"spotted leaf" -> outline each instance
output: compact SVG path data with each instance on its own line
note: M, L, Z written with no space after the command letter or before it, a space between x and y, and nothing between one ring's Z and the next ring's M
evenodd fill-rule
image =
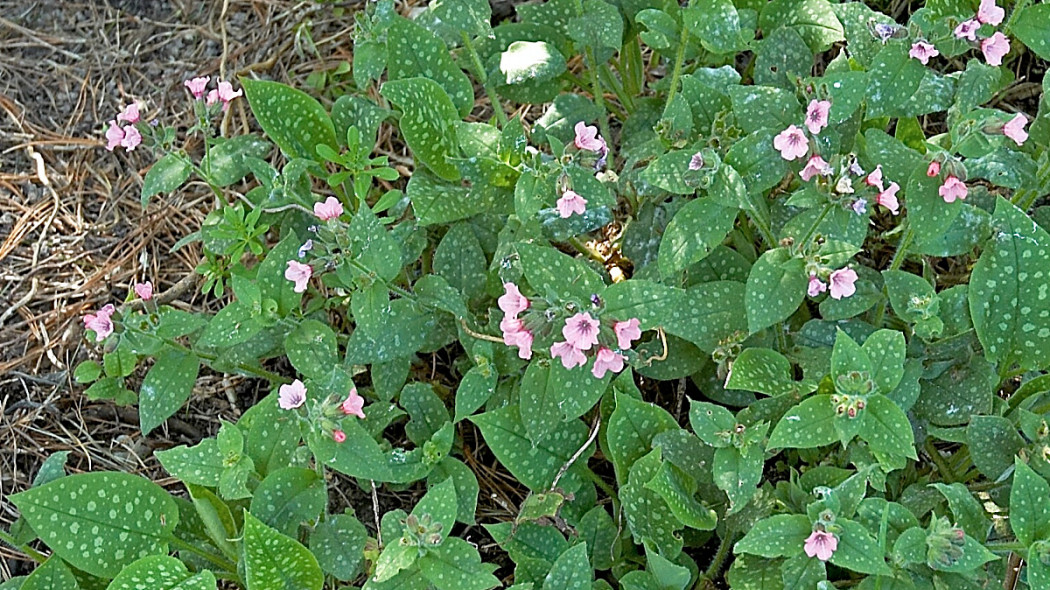
M280 148L283 153L290 158L296 157L324 161L316 152L315 146L323 144L337 150L334 126L328 114L316 99L299 90L277 82L242 78L241 83L256 119L265 132Z
M244 566L248 590L321 590L324 580L322 571L314 555L296 540L282 534L266 525L246 510L244 516Z
M216 579L210 571L205 570L193 575L180 560L167 556L156 555L143 558L128 566L107 586L107 590L216 590Z
M451 123L459 119L459 115L453 102L444 88L432 80L422 77L414 77L387 81L380 92L403 111L398 124L401 132L416 158L440 178L451 181L460 179L459 169L447 158L455 157L457 149Z

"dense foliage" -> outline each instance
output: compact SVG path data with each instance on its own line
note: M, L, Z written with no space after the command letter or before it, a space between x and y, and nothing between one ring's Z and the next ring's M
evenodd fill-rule
M32 575L1 588L215 589L218 580L250 590L362 587L371 590L599 590L741 589L975 589L999 586L1023 558L1017 588L1050 589L1050 234L1050 207L1038 206L1050 189L1050 103L1044 98L1023 113L1003 111L1018 71L1040 72L1050 56L1050 4L930 0L901 24L863 3L820 0L618 0L557 0L518 6L516 20L493 26L485 0L436 0L409 20L383 0L356 15L352 79L342 69L313 78L312 94L264 80L185 82L198 119L188 130L146 123L132 104L110 123L108 149L152 148L160 157L143 180L143 205L194 177L209 184L221 204L185 243L202 242L204 291L229 302L214 316L164 306L149 283L83 320L102 357L75 370L89 397L137 405L144 436L160 426L189 400L200 369L266 379L273 392L212 439L157 452L160 462L189 492L174 496L146 479L123 473L64 474L64 454L48 460L31 489L10 497L23 516L3 540L45 559L26 545L39 538L52 554ZM381 488L427 490L417 504L377 515L377 526L329 510L334 472L350 476L365 499ZM477 519L479 456L529 495L503 519ZM232 102L246 100L265 136L218 137L215 122ZM377 139L390 130L411 156L376 152ZM202 159L178 146L193 134L204 138ZM474 543L483 530L501 549L480 554ZM138 366L149 367L137 393L126 386Z

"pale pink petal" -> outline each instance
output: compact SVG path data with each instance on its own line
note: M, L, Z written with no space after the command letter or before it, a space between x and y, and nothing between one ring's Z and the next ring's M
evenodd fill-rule
M153 295L153 286L150 280L143 283L136 283L132 286L134 291L138 297L145 301L151 300Z
M599 321L591 316L589 313L579 313L567 319L565 325L562 330L562 333L568 343L581 350L586 351L598 343L598 335L600 327Z
M586 365L587 357L582 351L566 341L553 344L551 347L550 352L552 359L560 357L564 368L571 371L574 367Z
M335 196L330 196L323 202L314 204L313 210L315 215L322 221L326 221L337 218L343 214L344 210L342 203Z
M1014 117L1003 126L1003 134L1012 139L1019 147L1030 137L1024 128L1028 122L1027 117L1022 113L1017 113Z
M312 275L312 269L309 265L300 263L294 260L289 260L284 275L287 280L291 281L295 284L293 291L297 293L301 293L306 291L309 279Z
M953 175L949 175L938 190L939 195L948 203L952 203L957 199L965 199L967 195L968 191L966 184Z
M613 326L614 334L616 335L618 347L622 350L626 350L630 349L633 341L637 340L641 337L640 322L639 318L632 318L626 321L615 322Z
M901 187L895 182L891 182L889 187L879 193L876 198L877 203L885 207L894 215L899 215L899 201L896 195Z
M933 45L921 40L915 42L909 51L909 56L920 61L923 65L927 65L930 59L939 55L939 51Z
M994 26L998 26L1003 20L1005 16L1005 9L996 5L995 0L981 0L977 14L977 19L980 23L987 24Z
M611 371L617 373L623 370L625 357L621 354L606 347L600 347L596 355L594 364L592 368L592 373L596 378L600 379L604 377L607 371Z
M210 76L206 76L202 77L197 77L184 81L184 85L196 99L200 99L204 95L207 85L210 80Z
M363 412L363 407L365 401L363 397L359 395L357 388L354 386L350 390L346 399L340 404L340 408L343 413L347 415L353 415L361 419L365 419L365 415Z
M828 125L831 102L826 100L819 101L814 99L809 104L807 108L805 124L811 133L815 135Z
M140 119L139 107L137 103L132 102L123 109L116 117L116 121L125 121L132 124L137 123Z
M1003 57L1009 53L1010 49L1010 43L1008 38L1000 32L996 31L991 37L982 40L980 44L981 51L989 65L996 66L1001 66Z
M528 308L530 304L528 299L522 295L518 287L513 283L508 282L504 284L505 294L499 297L497 301L500 309L509 316L514 317Z
M121 144L127 151L133 151L142 141L142 136L135 126L130 125L124 128L125 134Z
M688 165L688 169L692 171L700 170L704 165L704 159L701 152L697 152L691 156L690 161Z
M813 532L804 542L804 550L807 556L812 557L816 557L822 561L826 561L832 557L833 553L837 550L838 540L833 534L818 530Z
M598 136L598 130L596 126L587 126L582 120L575 125L574 130L575 131L574 144L578 149L599 152L603 152L608 149L603 139Z
M806 165L800 173L802 180L807 182L815 176L827 176L831 175L833 171L830 165L819 155L813 155L808 161Z
M295 379L292 384L280 385L278 400L280 409L289 410L302 406L305 401L307 391L305 386L299 379Z
M936 161L931 161L926 171L926 175L931 178L939 175L941 170L941 162L934 160Z
M846 267L832 272L829 278L829 294L834 299L840 299L852 296L856 291L855 283L858 278L857 273L850 268Z
M970 41L976 41L976 33L980 26L980 22L975 19L970 19L961 23L955 28L953 33L956 38L961 39L966 39Z
M808 153L809 147L809 142L802 130L794 125L790 126L777 135L774 139L774 147L779 151L784 159L790 161L803 157Z
M110 122L109 126L105 134L108 143L106 147L107 150L112 151L116 147L121 145L125 137L125 133L115 120Z
M556 204L560 217L564 218L568 218L575 214L582 215L586 210L586 204L589 202L577 193L571 190L566 190L564 194L558 199Z
M815 297L827 290L827 285L814 274L810 274L807 292L810 297Z
M881 165L877 165L875 169L865 177L864 184L877 188L881 191L884 190L883 181L883 173L881 169Z

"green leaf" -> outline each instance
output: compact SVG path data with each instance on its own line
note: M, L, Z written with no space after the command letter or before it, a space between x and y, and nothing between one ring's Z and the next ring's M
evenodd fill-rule
M886 563L878 543L867 531L863 526L855 522L843 519L837 519L835 523L841 527L838 546L830 559L831 564L856 572L872 575L881 574L891 576L892 572Z
M452 481L455 488L455 496L457 504L456 520L468 525L475 525L475 513L477 505L479 490L479 485L476 477L471 469L461 461L452 457L447 457L434 467L428 477L428 485L433 485L445 481Z
M584 515L576 528L581 540L586 543L590 551L590 562L596 570L605 570L612 567L619 552L618 540L619 532L608 512L603 506L595 506Z
M361 425L356 417L346 417L341 420L339 427L346 435L346 440L342 443L336 443L330 435L317 429L311 430L307 436L308 445L318 460L330 468L350 476L381 481L387 481L392 477L385 454L376 441Z
M427 383L411 383L403 388L400 398L400 404L409 415L410 421L405 427L405 431L409 439L416 445L421 445L431 438L440 428L449 421L448 411L443 402L434 391L433 386Z
M845 40L843 25L835 15L831 4L825 0L773 0L762 9L758 26L765 31L771 31L780 26L793 28L803 39L814 54L827 50L834 43Z
M182 445L171 449L155 451L155 454L168 473L184 482L212 487L216 487L225 468L224 458L218 447L215 438L203 439L197 446L189 447Z
M495 392L498 378L495 368L487 362L485 364L473 367L465 374L456 391L455 398L455 423L469 416L485 404Z
M731 445L731 439L737 423L736 417L725 407L705 402L691 400L689 412L690 425L698 437L708 445L718 448L723 448Z
M327 490L324 482L314 470L297 467L286 467L274 471L265 477L256 489L251 500L250 511L264 523L284 534L294 536L302 523L314 521L324 510L328 499Z
M967 534L975 538L987 539L990 524L983 507L965 485L957 482L950 485L941 483L929 484L942 494L947 501L958 526L962 527ZM1016 503L1012 502L1010 506L1014 507Z
M805 272L805 262L800 258L792 257L785 248L774 248L763 253L753 266L748 277L745 300L749 332L754 333L788 318L796 311L806 295L808 284L808 278Z
M53 556L47 560L27 577L19 586L20 590L80 590L76 579L70 570L60 558Z
M1010 32L1023 42L1032 51L1045 60L1050 60L1050 5L1044 4L1029 5L1018 15L1011 14L1010 21L1011 25Z
M678 306L684 295L683 291L654 282L640 279L634 279L615 283L605 288L603 314L620 321L625 321L632 318L639 318L639 328L644 331L665 325L672 309Z
M714 510L707 508L695 499L696 485L687 474L669 462L663 462L655 476L643 485L645 489L653 491L662 498L676 519L684 525L699 530L713 530L717 523L717 516Z
M277 393L274 392L259 402L242 416L241 423L245 416L255 415L247 429L245 450L259 473L264 476L270 472L290 464L293 453L298 446L301 439L299 420L297 415L280 409L277 400Z
M521 382L519 394L521 406L531 408L522 417L529 439L535 442L539 442L552 431L558 429L562 422L576 418L588 411L599 399L604 392L611 377L596 379L589 371L565 369L561 363L544 359L534 359L526 370Z
M1019 457L1014 458L1015 469L1010 494L1010 506L1009 523L1018 541L1025 545L1029 545L1035 541L1050 539L1050 509L1047 505L1047 499L1050 495L1050 486L1044 478L1038 474Z
M200 362L196 355L173 348L166 348L157 356L157 360L144 379L140 390L139 403L140 430L146 435L177 412L190 397L198 374Z
M714 281L688 289L683 297L678 298L677 305L672 308L671 315L666 321L665 328L668 333L687 340L706 352L711 353L727 338L747 329L747 320L739 302L745 297L745 285L735 281Z
M915 414L939 426L953 426L965 424L972 415L989 413L992 408L995 387L998 381L994 366L982 357L977 356L963 360L962 364L950 367L934 379L921 381L921 394L914 407Z
M618 9L613 5L601 0L582 0L583 13L570 19L568 23L568 33L580 45L593 49L619 49L622 43L623 29L623 20Z
M418 21L439 36L449 45L457 45L463 42L462 37L463 33L472 37L491 34L490 20L492 16L490 4L484 0L436 0L428 4L426 12L417 17Z
M734 590L784 590L784 584L780 570L776 567L771 567L767 559L749 555L739 555L734 559L731 567L726 576L729 586Z
M1018 363L1022 368L1037 369L1050 365L1050 283L1039 278L1050 275L1050 235L1029 218L1025 213L1001 197L997 202L993 219L994 232L973 269L970 282L969 303L970 312L977 335L985 350L985 356L989 361L1007 364Z
M594 579L593 570L589 562L587 542L581 542L565 551L554 563L543 584L543 590L590 590Z
M425 170L417 170L410 179L406 191L412 203L413 211L420 225L431 225L448 223L473 216L482 211L487 204L483 195L474 189L444 182Z
M394 17L387 35L388 67L388 80L397 81L408 79L429 79L448 96L454 106L455 114L443 120L450 122L465 117L469 114L474 105L473 84L463 71L458 67L441 41L430 32L417 24L402 17ZM399 105L405 101L389 97L386 87L389 82L383 86L382 94Z
M402 267L402 251L398 242L393 236L379 221L366 203L362 203L351 221L348 230L350 238L350 248L357 256L357 261L370 271L374 272L381 278L387 281L394 279L400 272Z
M744 349L734 362L729 376L725 385L727 389L732 389L756 392L774 396L790 391L796 385L792 375L791 363L781 354L771 349L754 347Z
M304 376L312 378L319 378L329 373L332 367L338 363L338 353L335 333L327 324L311 319L305 319L285 337L284 345L287 356L293 367Z
M349 581L354 579L361 570L368 533L364 526L351 514L339 514L327 517L326 520L316 526L310 536L310 549L323 570L342 581Z
M747 44L741 33L741 24L739 15L731 0L712 0L691 5L683 10L682 14L685 25L689 28L690 33L698 37L704 49L717 54L724 54L733 53L745 48Z
M818 584L827 579L826 566L823 561L811 558L805 555L797 555L784 562L780 567L784 590L808 590L814 588L819 588Z
M845 375L852 371L861 371L870 373L872 369L872 364L865 350L844 331L836 327L836 335L831 359L832 365L831 375L836 378L841 375Z
M867 413L861 428L861 437L866 441L874 452L895 455L903 455L917 461L914 438L911 424L906 415L893 401L883 395L873 395L868 397L866 407L862 411Z
M33 529L54 552L76 568L97 576L113 577L125 566L139 558L167 552L167 540L179 520L178 508L169 494L157 485L141 477L115 472L96 472L68 476L9 497ZM88 547L101 549L88 551Z
M458 223L451 226L434 251L433 267L436 274L443 277L467 299L477 299L484 295L487 273L487 262L480 242L470 224L466 223Z
M795 514L782 514L763 519L755 523L747 533L734 547L734 553L756 555L767 558L784 557L791 557L802 553L805 540L813 532L813 527L807 515Z
M604 284L600 276L581 261L560 252L552 248L535 244L518 244L514 246L520 258L522 268L529 285L541 296L554 296L564 299L576 299L582 303L589 301L592 294L600 294L604 288Z
M380 93L400 108L403 113L398 123L401 132L416 158L442 179L451 181L460 179L459 169L448 159L456 156L457 148L451 124L459 118L456 108L446 91L437 83L427 78L415 77L385 82ZM443 48L440 53L447 55Z
M664 276L669 276L705 258L713 248L721 243L732 228L736 217L736 210L722 206L710 197L702 197L691 201L679 210L668 224L661 242L658 259L661 272Z
M714 456L713 470L715 484L726 493L730 500L730 505L726 515L734 514L745 508L750 500L754 495L761 480L764 466L764 452L760 445L752 444L741 449L733 447L717 449Z
M792 124L797 124L802 118L802 109L793 93L777 88L758 86L730 86L728 89L737 123L745 133L753 133L764 128L780 130Z
M469 543L456 537L450 537L420 558L419 567L425 577L439 590L486 590L500 586L499 580L485 569L477 550Z
M814 395L804 400L786 413L777 424L770 436L768 445L769 449L780 448L813 448L830 444L839 439L834 426L835 412L829 395Z
M300 293L294 292L294 283L285 278L284 274L287 269L287 262L297 258L297 252L303 243L293 231L289 231L270 251L258 267L257 280L262 298L275 300L278 305L278 314L283 318L299 307L302 297ZM212 326L211 322L200 340L204 340L207 333L212 331ZM231 326L233 332L239 331L239 326Z
M904 44L895 43L886 45L879 51L869 72L869 83L867 92L868 118L888 116L895 117L909 117L947 109L954 95L953 80L939 75L916 60L909 57Z
M93 382L102 376L102 368L95 360L85 360L77 365L74 371L73 378L79 384L85 384Z
M134 372L136 366L137 358L135 354L131 352L127 346L119 346L117 349L104 355L103 362L105 373L108 377L126 377L130 375Z
M631 534L635 542L653 547L664 555L676 556L682 551L683 539L679 531L683 526L667 504L659 494L645 486L658 476L659 471L664 464L661 454L662 448L655 448L647 454L633 463L627 476L628 482L620 488L621 505Z
M546 81L561 75L566 69L566 62L563 56L554 46L542 41L516 41L510 45L508 49L501 54L499 70L504 74L506 84L516 84L532 81Z
M890 393L897 387L904 375L904 364L906 352L906 345L903 333L895 330L880 330L869 336L862 347L871 362L871 377L882 393Z
M236 136L228 139L217 138L218 142L214 144L202 159L200 167L208 176L212 184L222 187L231 185L241 180L250 173L250 169L244 162L244 158L265 158L272 148L272 144L262 138L250 134Z
M650 452L653 438L661 432L678 428L678 424L668 412L656 405L639 400L622 393L616 388L615 393L616 407L609 419L606 435L608 446L608 455L614 466L618 481L622 483L627 481L627 475L633 463Z
M164 156L151 167L144 178L140 199L143 209L147 206L150 198L160 193L174 191L186 181L192 170L190 163L180 154L172 153Z
M321 590L324 583L323 573L314 555L297 541L278 532L260 521L249 512L244 512L244 566L248 590Z
M995 481L1014 463L1010 460L1026 445L1016 428L1008 419L997 416L973 416L967 426L966 437L972 460L979 471L991 480Z
M268 137L276 143L287 157L311 159L323 163L323 159L316 153L315 145L324 144L337 151L338 147L333 124L328 114L316 99L299 90L277 82L241 78L240 81L256 119Z
M175 558L164 555L157 555L143 558L133 563L121 571L110 583L106 590L216 590L216 580L212 572L205 570L193 575L182 562Z
M458 507L455 485L451 479L446 479L428 488L426 493L413 509L411 514L419 518L429 514L433 522L442 524L442 537L448 537L456 518Z
M793 89L793 77L807 78L812 70L813 55L803 39L793 27L779 27L765 35L758 49L758 55L755 66L755 84L780 87L789 90ZM837 122L842 120L837 113L829 117L832 122ZM835 100L836 96L831 95L833 111L837 105Z

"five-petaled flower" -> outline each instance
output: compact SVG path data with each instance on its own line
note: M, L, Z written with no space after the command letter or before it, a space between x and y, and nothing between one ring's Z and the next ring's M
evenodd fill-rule
M952 203L957 199L965 199L967 195L968 191L966 184L962 181L953 175L949 175L938 190L938 194L948 203Z
M1022 113L1017 113L1014 117L1003 126L1003 132L1005 136L1013 140L1020 147L1028 138L1028 134L1024 128L1028 122L1027 117Z
M598 128L595 126L588 126L585 122L581 121L575 125L574 129L575 135L574 140L574 144L578 149L602 153L607 152L607 146L605 140L598 135Z
M340 410L346 415L352 415L364 420L365 416L363 411L364 399L358 392L356 386L352 386L347 397L340 405Z
M111 317L116 310L113 304L107 304L94 314L88 314L84 316L83 321L86 329L94 331L96 336L96 342L101 342L113 332L114 326Z
M939 55L940 55L939 51L931 44L921 40L914 43L909 51L909 57L916 59L924 65L927 65L930 59Z
M116 117L116 121L124 121L132 124L137 123L140 119L139 107L137 103L132 102L123 109Z
M1010 50L1010 44L1009 40L1003 33L996 31L991 37L984 39L980 42L980 48L988 64L994 66L1000 66L1002 63L1002 59Z
M575 214L582 215L586 210L587 200L571 189L565 191L563 195L557 200L556 206L561 218L568 218Z
M342 203L335 196L330 196L323 202L315 203L313 207L314 214L322 221L326 221L337 218L343 214L344 210Z
M876 188L880 191L884 190L883 179L883 174L881 169L881 165L877 165L875 169L865 177L864 182L868 185Z
M806 111L805 124L811 133L815 135L828 125L831 102L827 100L819 100L813 99L809 104Z
M704 165L704 160L703 156L701 152L697 152L691 156L690 161L688 165L688 169L692 171L700 170Z
M565 341L556 343L551 346L550 353L552 359L556 358L560 358L564 368L570 370L577 366L582 366L586 364L587 358L584 352L569 342Z
M899 215L899 201L896 195L900 188L899 184L891 181L889 186L884 190L879 192L876 198L876 203L885 207L894 215Z
M824 176L828 176L832 174L833 170L829 163L824 160L819 154L811 156L806 165L800 173L802 180L807 182L817 175Z
M981 23L975 19L970 19L960 23L953 31L954 36L959 39L966 39L970 41L976 41L976 34L981 25Z
M637 340L641 337L640 322L639 318L632 318L625 321L618 321L613 324L613 330L616 337L618 347L622 350L626 350L630 349L633 341Z
M532 355L532 346L534 339L533 333L524 326L524 322L511 315L507 313L500 323L500 329L502 330L504 343L508 346L519 347L519 357L525 360L529 360Z
M600 326L599 321L586 312L578 313L567 319L565 325L562 330L562 334L568 343L581 350L586 351L598 343L598 337Z
M145 301L151 300L153 296L153 286L150 280L143 283L136 283L132 286L134 291L138 297Z
M829 294L834 299L839 299L852 296L856 291L855 283L858 278L857 272L848 267L844 267L831 273L829 279Z
M290 384L281 385L279 389L278 401L280 409L289 410L302 406L306 399L307 390L305 386L299 379L296 379Z
M832 557L833 553L837 550L838 540L834 534L821 530L814 530L810 536L804 541L804 550L807 556L811 557L816 557L821 561L826 561Z
M294 283L293 291L297 293L302 293L306 291L308 282L312 275L312 266L301 263L295 260L289 260L284 275L286 279Z
M623 370L625 357L621 353L612 350L606 347L600 347L596 355L594 364L592 368L592 373L596 378L600 379L604 377L607 371L611 371L618 373Z
M791 161L805 156L809 149L809 141L801 129L794 125L790 125L775 137L773 142L774 146L785 160Z

